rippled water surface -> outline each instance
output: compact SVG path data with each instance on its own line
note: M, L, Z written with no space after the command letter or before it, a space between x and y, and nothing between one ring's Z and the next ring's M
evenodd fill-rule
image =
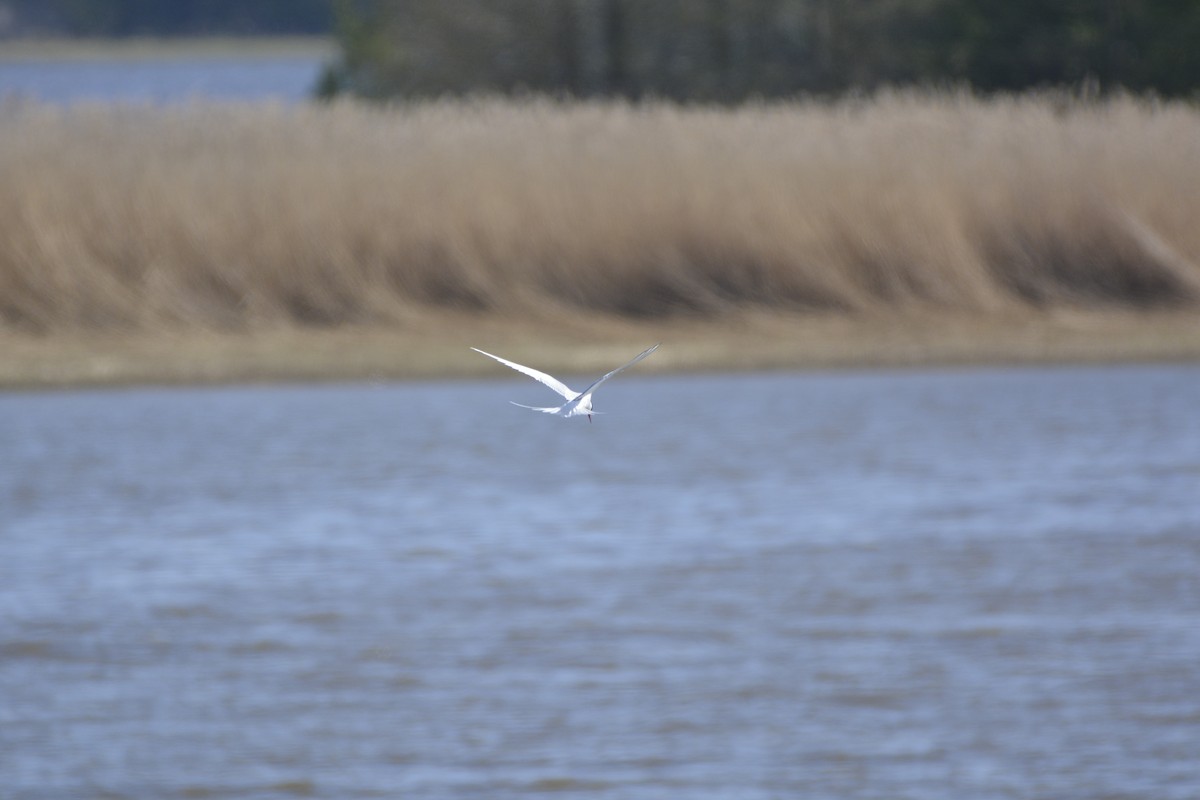
M0 786L4 798L129 797L700 798L1196 798L1200 781L1200 369L1189 367L680 377L620 376L599 393L596 423L543 417L506 404L552 399L532 381L216 389L172 389L0 395Z
M249 57L190 55L137 58L112 58L36 59L0 61L0 99L31 99L58 104L89 102L169 103L201 99L236 101L271 99L297 103L312 97L322 63L321 56L298 54L267 54Z

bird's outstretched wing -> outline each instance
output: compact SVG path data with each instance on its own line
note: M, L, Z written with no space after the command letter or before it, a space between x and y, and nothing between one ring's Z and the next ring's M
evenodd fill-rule
M581 396L552 376L526 366L518 364L490 353L471 347L474 351L489 357L542 383L569 401Z
M625 364L613 370L596 380L578 395L581 397L592 393L603 383L610 378L637 363L658 349L660 343L650 347Z
M537 407L521 404L514 401L509 401L512 405L527 409L550 414L555 414L560 411L560 407Z

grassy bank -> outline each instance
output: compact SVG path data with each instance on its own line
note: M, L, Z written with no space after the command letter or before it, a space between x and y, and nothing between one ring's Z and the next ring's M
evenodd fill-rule
M976 316L879 315L865 318L843 315L739 314L717 321L694 319L634 321L606 317L566 316L552 327L544 320L525 322L468 314L444 313L404 326L342 326L330 329L287 327L243 333L175 330L150 335L136 332L72 333L43 337L0 334L0 388L28 388L282 381L374 380L479 377L516 379L514 374L467 349L477 345L560 375L599 375L655 341L664 343L653 359L640 366L643 373L999 364L1073 364L1200 360L1200 319L1189 313L1071 312Z
M1052 95L982 100L956 94L895 94L839 104L799 103L723 110L657 105L480 100L403 107L238 105L55 108L12 102L0 108L0 381L7 383L460 373L476 369L454 349L427 361L417 352L499 340L537 356L533 343L566 322L582 342L635 346L648 336L682 340L678 367L936 361L1191 357L1200 355L1194 321L1200 293L1200 109L1121 98L1095 104ZM155 360L156 340L176 355ZM340 343L323 361L319 341ZM543 351L552 364L566 355Z

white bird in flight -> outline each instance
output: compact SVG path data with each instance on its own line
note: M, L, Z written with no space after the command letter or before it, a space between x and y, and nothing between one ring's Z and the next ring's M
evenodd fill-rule
M553 376L472 347L471 349L495 360L542 383L563 397L567 402L555 407L533 407L510 401L513 405L563 417L569 417L586 415L590 423L593 412L592 405L592 394L602 384L610 378L642 360L655 351L661 345L655 344L642 352L630 361L600 377L581 392L575 392Z

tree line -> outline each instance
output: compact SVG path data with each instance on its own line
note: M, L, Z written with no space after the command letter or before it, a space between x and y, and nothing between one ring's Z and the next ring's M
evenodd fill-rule
M332 29L331 0L0 0L0 14L11 34L48 34L85 37L99 37L269 34L326 34Z
M323 79L324 94L345 92L374 97L411 97L474 92L543 92L581 96L655 97L724 102L807 93L835 94L893 84L967 84L986 92L1066 85L1151 91L1168 96L1197 96L1200 85L1200 0L171 0L0 0L0 23L13 32L47 32L79 36L335 33L342 54Z
M892 84L968 84L982 91L1011 91L1043 86L1086 85L1102 91L1119 87L1171 96L1195 95L1200 84L1200 8L1198 0L334 0L335 29L344 56L323 83L326 93L346 91L369 96L422 96L468 92L546 92L585 96L655 97L724 102L807 93L834 94Z

